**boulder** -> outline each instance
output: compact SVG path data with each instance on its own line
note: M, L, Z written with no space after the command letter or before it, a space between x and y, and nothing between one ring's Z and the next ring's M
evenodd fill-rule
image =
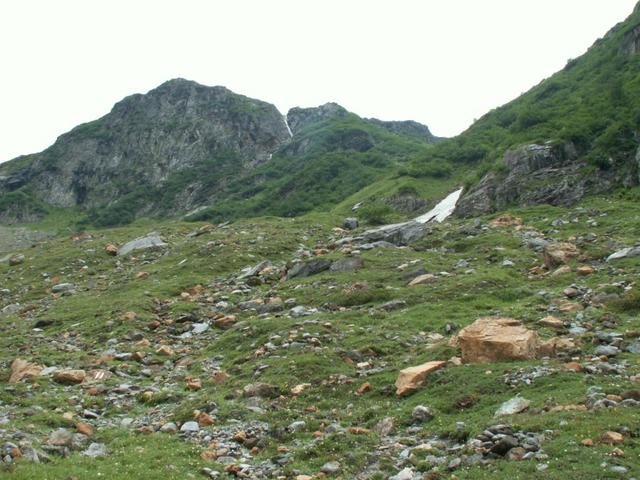
M457 336L458 342L461 349L463 362L468 363L484 363L511 360L522 360L535 358L539 339L538 334L534 331L528 329L519 321L511 318L489 317L484 317L478 319L472 324L461 330Z
M137 238L123 245L117 252L118 256L124 256L134 251L153 249L162 249L168 246L161 238L157 232L151 232L145 236Z
M432 283L436 281L438 279L435 275L427 273L428 274L423 274L418 276L409 282L408 286L415 286L419 285Z
M555 242L545 246L543 253L545 266L549 269L565 264L571 259L577 257L579 253L576 246L567 242Z
M364 267L364 260L360 257L348 257L336 261L332 263L330 267L330 271L335 272L340 272L355 271Z
M10 255L8 262L10 266L16 266L23 263L25 260L25 255L21 254L16 254L11 256Z
M116 245L112 244L107 244L105 247L105 253L106 253L111 256L116 256L118 253L118 249Z
M606 260L608 262L619 259L636 256L640 255L640 246L631 247L625 248L614 253L608 256Z
M295 263L288 271L286 277L287 280L295 278L303 278L318 274L329 269L333 262L327 259L315 259L308 261Z
M413 221L408 222L388 225L365 231L360 239L365 243L372 243L381 241L390 243L397 246L404 246L419 240L423 238L431 232L430 227L425 224Z
M84 370L68 369L56 371L53 375L54 380L60 383L69 384L77 384L81 383L85 380L86 376L86 372Z
M495 413L494 417L513 415L521 412L529 408L531 401L518 396L517 396L503 403Z
M350 217L345 219L343 223L343 227L346 229L351 230L358 228L359 224L358 218Z
M43 368L43 367L34 363L28 362L17 357L11 364L11 374L9 380L9 384L14 384L20 381L25 378L31 378L39 376Z
M397 395L402 397L412 393L422 386L427 377L432 373L446 365L446 361L432 361L419 365L401 370L395 383Z

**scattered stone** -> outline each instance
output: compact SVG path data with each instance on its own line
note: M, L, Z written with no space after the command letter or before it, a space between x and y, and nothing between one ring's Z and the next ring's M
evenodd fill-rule
M431 420L436 416L433 410L428 407L422 405L418 405L413 409L412 414L412 418L414 422L421 423L427 422Z
M538 324L542 326L552 328L559 329L563 329L564 327L564 322L560 319L556 317L552 316L548 316L538 321Z
M199 431L199 426L197 422L195 421L187 421L181 426L180 431L184 433L194 433Z
M422 386L427 377L432 373L446 365L446 361L431 361L418 366L408 368L400 371L399 375L395 383L397 395L402 397L412 393Z
M109 454L105 444L99 443L91 443L86 450L82 452L82 455L87 456L91 458L108 457Z
M531 405L531 401L518 396L517 396L503 403L495 413L493 417L498 417L502 416L513 415L525 411Z
M356 271L364 267L364 260L360 257L348 257L336 261L332 263L330 267L330 271L335 272L341 272Z
M296 263L287 271L286 278L288 280L295 278L303 278L318 274L329 269L333 262L327 259L315 259L309 261Z
M53 373L53 379L59 383L68 384L77 384L81 383L85 380L86 376L86 371L77 369L66 369L62 370L58 370Z
M31 378L39 376L43 370L42 366L37 364L28 362L17 357L11 364L11 374L9 380L9 384L14 384L26 378Z
M328 462L324 464L321 468L321 472L327 475L333 475L339 473L341 469L341 466L339 462L331 461L333 462Z
M566 242L556 242L550 244L545 247L543 252L545 265L549 270L557 266L568 263L570 259L577 257L579 253L577 248L574 244Z
M16 266L21 264L24 263L25 259L25 255L21 254L16 254L9 257L8 264L11 266Z
M127 243L120 247L117 253L118 256L124 256L134 251L143 250L150 250L163 249L169 246L163 241L157 232L152 232L142 237L139 237Z
M463 363L488 363L509 360L535 359L539 338L536 332L528 329L519 321L511 318L483 317L460 331L457 337L462 353Z
M640 246L636 246L632 247L629 247L615 252L607 257L606 261L609 262L613 260L616 260L640 255Z
M353 217L344 218L343 227L344 228L348 230L353 230L359 227L359 222L357 218Z
M72 292L76 289L75 288L74 284L68 283L62 283L55 285L51 288L52 293L65 293Z
M411 281L409 282L408 286L412 287L413 286L432 283L436 281L438 279L435 275L426 273L428 274L419 275Z
M609 444L622 444L624 441L624 436L621 434L617 432L611 431L607 431L602 435L601 439L602 443Z
M118 248L116 245L112 244L107 244L105 247L105 253L106 253L111 256L116 256L118 253Z

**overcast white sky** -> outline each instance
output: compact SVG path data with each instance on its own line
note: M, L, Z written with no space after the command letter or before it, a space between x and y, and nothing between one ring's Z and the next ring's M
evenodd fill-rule
M45 149L56 137L78 124L105 115L116 101L129 94L148 91L169 78L184 77L208 85L223 85L236 92L274 103L284 114L292 106L313 106L333 100L359 115L384 119L413 119L427 124L435 135L452 136L467 128L473 119L510 100L564 66L567 60L583 53L601 35L632 12L635 0L211 0L108 0L3 0L0 4L0 60L3 72L0 82L0 161Z

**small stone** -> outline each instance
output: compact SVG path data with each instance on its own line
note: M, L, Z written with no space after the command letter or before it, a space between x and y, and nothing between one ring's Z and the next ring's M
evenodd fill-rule
M88 423L80 422L81 423L77 423L75 427L77 432L87 436L88 437L89 437L93 436L94 430L93 432L93 427L89 424Z
M622 466L611 466L609 470L613 473L624 475L628 472L628 469L626 467Z
M428 422L433 419L435 415L433 411L428 407L422 405L418 405L413 409L412 414L412 418L415 422L420 423Z
M61 283L56 285L55 285L51 288L52 293L61 293L70 292L74 290L75 290L75 286L73 284L69 283Z
M584 276L593 274L595 271L594 267L588 266L581 266L576 269L576 272L580 275Z
M624 436L621 434L617 432L611 431L607 431L602 435L601 439L602 443L609 444L620 444L624 442Z
M529 408L531 401L525 399L521 397L514 397L501 405L499 409L495 412L494 417L498 417L502 416L513 415L521 412Z
M173 433L177 432L178 429L176 424L172 422L166 422L160 429L161 432L166 433Z
M428 274L426 274L420 275L413 279L408 285L409 287L420 285L432 283L436 281L438 279L435 275L426 273Z
M590 447L594 445L594 443L592 439L588 438L582 440L581 443L583 446Z
M105 253L106 253L111 256L116 256L118 253L118 247L113 244L107 244L105 247Z
M84 451L83 450L82 455L87 456L93 458L102 457L106 457L109 455L105 444L99 443L91 443L89 447Z
M16 266L23 263L25 260L25 255L21 254L16 254L14 255L13 255L9 258L8 262L10 266Z
M548 316L538 321L538 324L542 326L556 329L560 329L564 328L564 322L560 319L556 317L552 316Z
M174 351L169 346L165 345L164 345L157 349L155 353L159 355L168 356L172 356L174 355Z
M199 431L199 426L197 422L195 421L187 421L181 426L180 431L186 433L194 433Z
M333 462L328 462L324 464L321 468L321 472L327 475L331 475L336 474L341 471L341 466L339 462L331 461Z
M68 384L77 384L81 383L85 380L86 376L86 372L84 370L74 369L68 369L64 370L59 370L53 373L53 379L59 383Z

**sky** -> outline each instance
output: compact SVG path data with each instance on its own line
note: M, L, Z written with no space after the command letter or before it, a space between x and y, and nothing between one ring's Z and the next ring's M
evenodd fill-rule
M61 134L80 124L108 114L114 103L130 94L147 92L170 78L182 77L207 85L223 85L236 92L273 103L284 113L293 106L309 107L333 101L362 116L391 120L413 119L427 125L436 136L453 136L461 132L484 113L515 98L586 51L592 43L633 11L635 0L197 0L17 0L0 2L0 121L0 162L45 149Z

